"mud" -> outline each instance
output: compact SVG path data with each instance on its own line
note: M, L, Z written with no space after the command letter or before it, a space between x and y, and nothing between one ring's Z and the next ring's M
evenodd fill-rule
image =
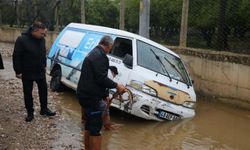
M56 117L50 118L40 116L39 111L40 111L37 90L35 87L34 93L35 119L30 123L26 123L24 120L26 113L24 106L21 83L20 80L14 79L10 79L4 80L0 78L0 99L1 103L0 108L0 145L1 149L45 149L52 148L50 142L57 137L57 132L56 123L60 117L59 113ZM55 109L54 106L56 105L54 99L54 94L50 92L49 97L49 108Z

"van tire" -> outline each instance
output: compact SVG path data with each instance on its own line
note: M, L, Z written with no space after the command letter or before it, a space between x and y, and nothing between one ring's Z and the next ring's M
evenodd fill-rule
M52 72L52 77L50 83L50 89L55 92L59 92L63 91L63 84L61 82L61 75L62 77L61 70L59 69L56 70Z

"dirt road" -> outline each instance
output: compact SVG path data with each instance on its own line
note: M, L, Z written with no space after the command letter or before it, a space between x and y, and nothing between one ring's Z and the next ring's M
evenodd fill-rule
M56 99L57 93L53 93L49 90L48 105L52 110L57 110L57 115L52 118L44 117L39 114L40 109L40 105L38 97L37 87L35 86L33 91L34 101L34 106L35 110L34 117L35 117L33 121L27 124L24 119L26 116L26 110L25 112L23 97L21 81L14 77L14 72L12 69L11 57L13 49L13 44L0 43L0 51L4 60L5 69L0 71L0 134L0 149L6 149L10 150L15 149L25 150L30 149L53 149L52 141L58 138L58 132L57 123L60 117L60 113L58 110L58 105Z

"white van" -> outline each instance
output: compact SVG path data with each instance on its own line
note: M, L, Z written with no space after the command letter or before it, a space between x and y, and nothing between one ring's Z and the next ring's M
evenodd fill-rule
M133 102L124 100L125 101L113 100L111 106L136 116L150 120L157 120L157 121L181 119L195 116L196 95L191 80L185 67L179 56L167 48L157 43L138 35L121 30L98 26L74 23L69 23L58 36L51 48L47 60L47 72L52 76L50 86L52 90L58 91L62 88L62 84L75 90L76 90L82 64L85 57L99 42L104 35L110 35L114 40L114 45L108 57L110 61L110 66L115 66L118 70L118 74L114 79L115 81L124 85L132 92L133 98ZM115 91L109 91L112 93Z

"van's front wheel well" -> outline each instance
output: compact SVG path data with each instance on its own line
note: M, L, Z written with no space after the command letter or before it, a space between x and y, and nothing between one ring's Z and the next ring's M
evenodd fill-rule
M53 68L50 72L50 76L54 76L52 75L56 72L54 71L60 70L61 72L61 66L59 64L55 64L53 67Z
M53 91L60 92L62 91L64 86L63 85L61 82L62 73L61 71L61 67L59 65L55 65L52 70L50 74L52 76L51 78L50 85L50 89Z

